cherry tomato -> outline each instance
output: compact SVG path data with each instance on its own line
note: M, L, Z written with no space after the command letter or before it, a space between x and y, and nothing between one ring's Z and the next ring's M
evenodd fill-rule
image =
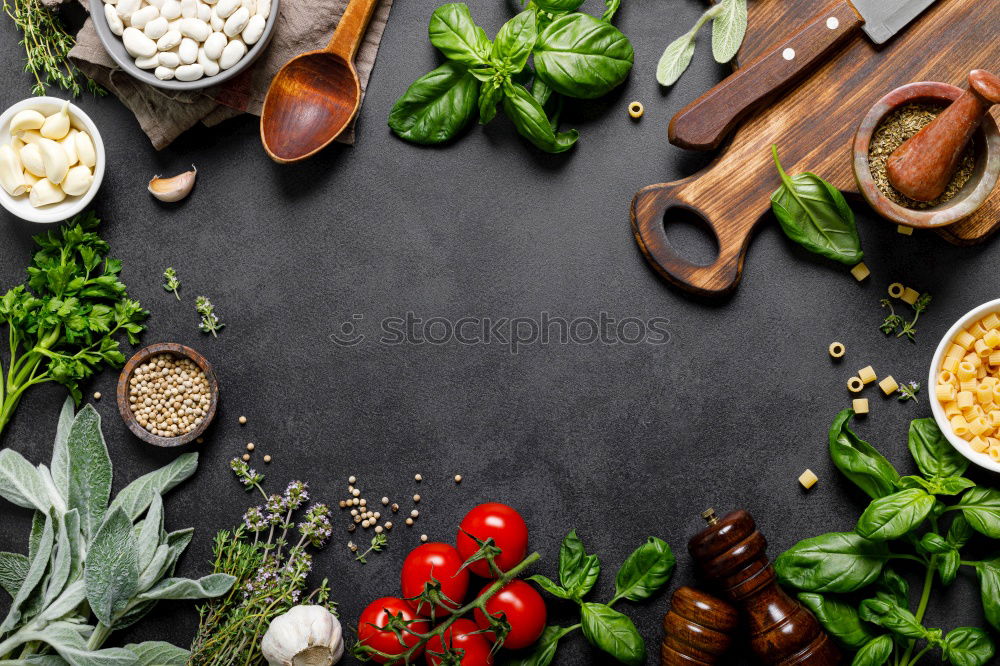
M460 662L461 666L492 666L494 662L491 652L492 645L483 633L474 633L480 631L479 627L470 620L463 618L457 620L444 631L444 638L450 648L465 651ZM431 653L445 654L445 648L440 636L434 636L427 642L425 658L429 666L437 666L442 663L443 659Z
M528 530L526 523L518 512L511 507L498 503L484 503L472 509L461 522L457 538L457 547L463 561L469 560L480 548L472 536L482 541L492 537L495 545L503 552L495 558L495 563L501 571L509 571L527 556ZM480 576L490 578L494 577L487 561L479 560L469 566L472 572Z
M419 642L419 638L405 632L401 641L391 630L377 628L387 626L389 619L388 612L395 616L400 616L408 622L421 618L405 600L393 597L384 597L371 602L359 617L358 636L361 643L389 655L400 655L410 647ZM411 626L412 630L418 633L425 633L430 630L430 623L426 620L414 622ZM372 654L371 659L378 663L383 664L392 659ZM422 650L413 655L418 657Z
M409 553L402 566L401 583L403 597L408 598L411 606L423 615L430 615L429 604L413 598L421 594L425 588L425 584L430 583L433 579L440 583L440 593L452 603L444 601L436 605L435 615L449 615L463 604L468 588L470 575L467 569L462 568L463 560L456 549L449 544L432 542L421 545Z
M535 643L546 627L547 610L541 595L529 584L521 580L514 580L501 589L485 603L487 612L490 616L504 617L511 628L502 646L511 649L519 649L527 647ZM480 628L486 629L491 626L486 614L476 608L475 619ZM484 635L491 641L496 639L491 631Z

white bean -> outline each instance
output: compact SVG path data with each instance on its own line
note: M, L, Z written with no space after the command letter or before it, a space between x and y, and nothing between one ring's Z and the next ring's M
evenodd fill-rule
M137 57L135 61L136 66L144 70L154 69L158 66L159 62L157 55L147 56Z
M122 36L125 27L123 22L118 15L114 5L108 4L104 4L104 13L110 29L112 33L118 36Z
M254 15L249 20L247 25L242 32L242 40L248 45L255 44L262 36L266 23L264 19L258 15Z
M203 67L204 75L209 77L217 75L219 73L220 69L219 65L217 61L208 57L204 48L199 48L197 63Z
M203 2L198 2L197 9L197 18L209 24L212 14L212 8L208 5Z
M226 20L218 16L214 8L213 9L209 23L213 31L218 32L222 32Z
M225 47L219 61L220 69L226 70L232 67L240 61L246 54L247 50L245 44L238 39L233 39Z
M130 18L130 24L131 26L141 30L151 21L159 17L159 10L155 7L147 5L134 12Z
M214 60L218 60L221 56L223 50L228 42L227 37L221 32L213 32L205 41L203 45L205 52L209 59Z
M157 7L157 10L161 8L164 2L164 0L146 0L146 4Z
M161 66L173 69L180 65L181 63L179 54L173 51L167 51L158 53L158 64Z
M193 81L203 77L204 71L202 65L196 63L182 65L173 72L178 81Z
M249 21L249 13L246 9L242 7L228 17L223 30L226 35L232 38L241 33Z
M213 9L219 17L225 19L235 12L241 6L241 0L219 0Z
M117 12L123 21L128 21L132 14L139 9L141 3L140 0L119 0L119 1L116 7Z
M184 18L197 18L197 0L180 0L181 8L181 16Z
M163 80L169 80L174 78L175 74L175 70L171 68L163 66L159 66L154 70L154 74L158 79Z
M191 39L186 37L181 42L178 51L180 62L185 65L192 64L197 60L198 50L198 43Z
M170 20L172 20L180 17L182 9L179 0L164 0L163 4L160 9L160 15Z
M126 51L135 58L152 56L157 50L157 44L152 40L143 34L139 29L132 27L128 27L123 31L122 38Z
M257 0L256 15L260 16L266 20L268 19L271 11L272 0Z
M196 18L185 18L181 20L180 31L183 36L188 37L200 43L206 40L212 31L208 24Z
M182 40L183 37L179 31L170 29L162 37L157 40L156 45L157 49L161 51L168 51L178 46Z
M166 18L160 16L148 22L143 29L144 34L151 39L157 40L165 34L168 30L168 22Z

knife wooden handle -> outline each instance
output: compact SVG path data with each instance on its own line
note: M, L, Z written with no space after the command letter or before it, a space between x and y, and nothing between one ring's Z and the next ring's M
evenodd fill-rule
M717 148L736 124L748 113L758 107L774 94L814 68L822 58L831 52L863 25L863 20L848 0L835 0L786 41L735 72L682 110L671 120L668 131L670 143L682 148L694 150L711 150Z

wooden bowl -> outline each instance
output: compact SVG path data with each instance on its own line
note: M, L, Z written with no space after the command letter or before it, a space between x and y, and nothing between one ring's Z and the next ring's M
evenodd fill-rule
M211 364L200 353L189 347L175 343L158 343L146 347L135 354L125 365L121 371L117 387L117 401L120 414L129 429L140 439L155 446L164 447L175 447L187 444L202 436L212 422L216 413L219 399L219 386ZM201 424L192 431L176 437L161 437L147 430L137 421L129 403L129 382L136 369L152 357L161 354L168 354L189 359L195 363L205 374L210 386L211 399L208 411Z
M919 82L906 85L891 92L876 103L860 124L853 143L853 168L861 194L876 212L895 223L916 228L939 228L956 222L974 213L985 201L996 186L1000 172L1000 131L994 118L988 113L974 137L975 167L969 180L956 196L943 204L920 210L904 207L891 201L877 187L871 174L868 156L872 138L883 119L902 106L911 103L924 103L949 104L963 93L962 89L948 84L936 82Z

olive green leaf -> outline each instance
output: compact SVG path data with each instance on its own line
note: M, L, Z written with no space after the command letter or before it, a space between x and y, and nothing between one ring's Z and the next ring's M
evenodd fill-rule
M18 553L4 552L0 552L0 586L12 597L16 596L18 591L28 572L30 561L25 555Z
M137 666L183 666L188 663L190 651L162 641L148 641L138 644L127 644L124 648L135 655L138 660Z
M781 582L805 591L843 593L855 591L870 584L879 576L888 553L885 543L867 540L855 533L829 533L803 540L777 557L774 566Z
M668 544L659 538L649 537L646 542L631 554L622 565L616 576L616 599L623 598L633 601L639 601L647 599L657 592L669 579L676 564L676 560Z
M235 581L233 576L226 574L219 573L208 575L196 580L181 578L168 578L161 581L149 590L139 595L138 600L160 600L165 599L176 600L214 598L222 595L229 591Z
M646 650L644 641L630 618L606 605L588 602L581 605L581 615L582 631L589 642L623 663L637 666L644 663L646 658Z
M850 429L849 422L854 413L852 409L845 409L836 416L829 432L829 447L831 456L834 463L842 473L874 499L890 495L896 491L896 484L900 478L898 473L889 461L882 456L873 446L861 439Z
M449 61L414 81L407 90L395 103L389 115L388 123L393 132L399 137L420 144L433 144L445 142L453 138L468 125L476 111L479 94L479 82L463 65Z
M37 546L29 556L30 563L24 578L18 590L11 603L7 616L0 625L0 635L5 634L18 625L22 617L24 608L43 579L53 550L55 539L55 531L52 518L46 518Z
M858 520L856 531L862 537L876 541L884 541L900 537L913 529L925 520L935 503L934 497L921 489L906 489L873 501Z
M91 405L86 405L77 415L70 430L67 442L69 465L69 479L68 507L79 511L82 532L88 539L92 539L104 518L111 492L112 466L101 428L101 416Z
M735 57L744 39L747 27L747 0L721 0L721 10L712 23L712 41L713 57L719 63L727 63Z
M842 646L857 651L876 637L861 621L857 610L850 604L838 599L811 592L798 593L798 600L813 613L831 636L835 638Z
M990 488L976 487L965 493L955 507L961 510L969 524L972 528L993 539L1000 539L1000 491Z
M659 84L666 87L674 85L689 66L694 54L696 45L695 35L687 32L669 44L661 56L657 64L656 77Z
M560 639L567 634L575 630L572 628L565 628L557 626L548 626L535 644L533 652L527 656L510 660L506 666L548 666L552 661L556 653Z
M29 509L33 508L43 513L47 513L52 506L52 502L42 477L37 469L19 453L9 449L0 450L0 497L18 506Z
M109 513L121 508L130 520L135 520L148 509L155 496L163 495L193 475L198 466L198 454L191 452L182 454L168 464L136 479L119 492L108 509Z

